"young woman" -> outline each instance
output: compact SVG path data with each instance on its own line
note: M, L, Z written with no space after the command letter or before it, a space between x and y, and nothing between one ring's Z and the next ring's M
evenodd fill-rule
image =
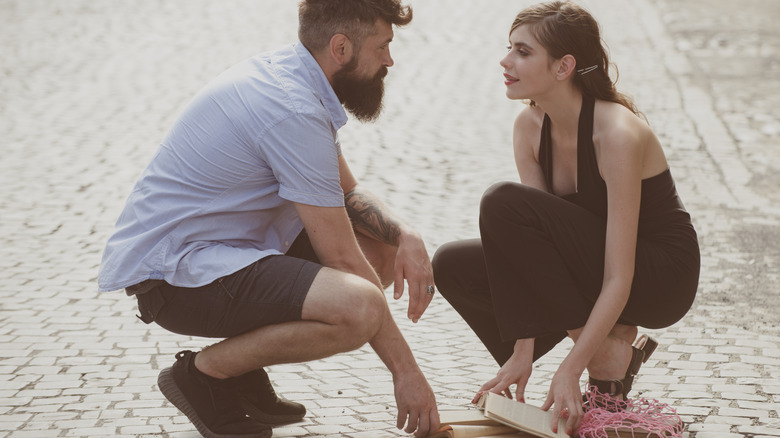
M616 397L626 397L641 363L651 354L656 343L642 336L636 341L639 326L655 329L669 326L684 316L692 304L698 285L700 258L696 233L679 197L660 143L628 97L618 92L609 76L609 60L600 38L598 25L589 13L574 3L557 1L534 6L518 14L509 33L509 53L501 61L508 98L531 101L517 116L514 126L514 153L521 183L498 183L487 190L480 203L480 239L447 243L434 256L434 274L441 293L465 319L501 366L499 373L479 390L511 395L510 385L516 385L516 398L521 401L535 361L568 335L575 343L553 377L543 409L553 407L554 417L568 417L567 434L577 430L583 411L579 380L586 368L592 385Z

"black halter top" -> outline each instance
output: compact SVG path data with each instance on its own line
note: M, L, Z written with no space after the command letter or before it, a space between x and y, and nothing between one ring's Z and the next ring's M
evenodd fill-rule
M606 185L600 175L593 142L593 127L595 100L592 96L583 95L578 124L577 147L577 173L576 192L561 196L562 198L588 209L602 217L606 218ZM545 113L541 134L539 154L539 161L543 171L548 190L552 193L553 181L553 162L551 128L551 120Z
M595 99L591 96L584 94L578 124L577 151L577 189L575 193L565 195L560 197L586 209L606 220L607 216L607 187L599 171L593 141L593 127ZM665 171L642 181L639 227L639 236L645 236L656 233L665 234L673 230L677 232L684 230L685 235L693 231L689 216L677 194L675 183L668 167ZM539 160L548 189L552 193L553 181L553 163L551 129L551 119L545 114L541 134L539 154Z

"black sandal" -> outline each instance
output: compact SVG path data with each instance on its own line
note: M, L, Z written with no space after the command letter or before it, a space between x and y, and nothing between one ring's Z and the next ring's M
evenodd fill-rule
M658 345L657 341L643 334L634 343L632 347L632 356L625 377L621 380L614 379L610 380L600 380L589 377L589 392L593 387L601 394L608 395L615 400L620 395L624 401L632 388L634 378L638 373L641 364L647 361ZM587 402L587 395L583 395L583 399ZM588 410L587 405L584 410Z

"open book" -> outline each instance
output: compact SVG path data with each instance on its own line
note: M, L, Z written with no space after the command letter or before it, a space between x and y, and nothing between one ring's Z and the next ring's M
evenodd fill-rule
M427 438L509 438L513 437L532 438L536 437L551 438L569 438L565 431L565 419L559 419L558 432L554 434L551 429L552 412L544 411L533 405L518 402L498 394L488 393L480 398L476 406L483 410L440 411L441 428ZM679 435L682 431L682 422L674 411L660 414L661 410L656 409L650 417L651 423L660 427L647 428L648 423L625 419L620 421L615 425L595 424L601 428L600 436L604 435L609 438L664 438Z
M552 411L544 411L540 408L526 403L522 403L494 393L485 393L476 404L484 407L484 416L527 433L533 436L549 438L569 438L566 432L566 419L558 418L558 432L553 432L551 428L553 417Z
M487 393L481 397L477 404L484 412L475 410L459 411L441 411L440 416L442 427L428 438L479 438L498 437L502 438L519 437L569 438L565 431L565 420L559 419L558 434L551 431L552 412L546 412L535 406L518 402L494 393Z

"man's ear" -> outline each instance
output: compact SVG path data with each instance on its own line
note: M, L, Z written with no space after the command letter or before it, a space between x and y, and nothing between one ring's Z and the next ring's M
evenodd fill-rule
M353 53L353 46L351 40L344 34L337 33L331 38L329 46L330 54L333 59L338 65L342 66L348 63L352 59Z
M572 55L568 54L562 57L558 62L558 68L556 72L556 78L560 80L564 80L570 77L575 72L576 66L576 60Z

